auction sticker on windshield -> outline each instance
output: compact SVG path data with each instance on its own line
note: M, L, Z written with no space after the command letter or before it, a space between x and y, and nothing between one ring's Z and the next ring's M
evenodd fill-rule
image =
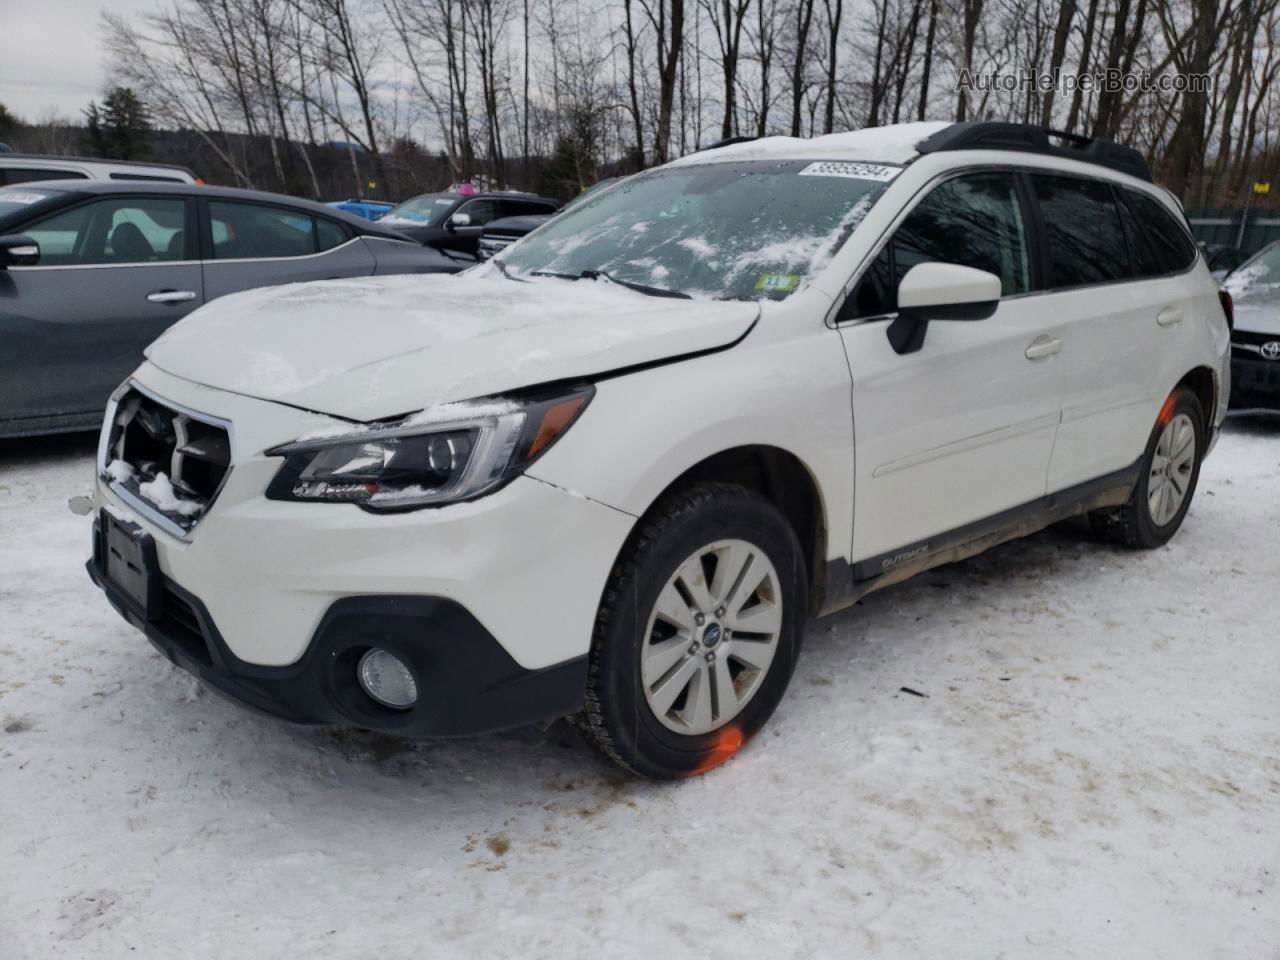
M845 162L823 161L810 164L798 173L802 176L823 176L882 181L886 182L892 180L901 172L900 168L891 166L856 162Z

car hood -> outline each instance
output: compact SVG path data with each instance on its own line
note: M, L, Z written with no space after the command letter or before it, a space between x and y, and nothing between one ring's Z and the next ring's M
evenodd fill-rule
M145 353L152 364L171 374L219 389L360 421L386 418L440 403L481 397L546 382L593 375L733 344L751 328L760 312L756 303L692 301L650 297L605 281L545 279L525 283L494 276L404 276L318 282L260 289L223 297L194 312L155 341Z

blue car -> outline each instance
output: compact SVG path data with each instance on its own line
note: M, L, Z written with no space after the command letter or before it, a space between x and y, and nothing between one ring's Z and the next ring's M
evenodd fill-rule
M358 199L346 199L348 200L329 202L328 206L371 220L377 220L396 205L390 202Z

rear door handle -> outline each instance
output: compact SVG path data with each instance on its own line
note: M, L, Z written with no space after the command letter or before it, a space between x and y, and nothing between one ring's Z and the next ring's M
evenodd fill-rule
M1166 307L1157 314L1156 320L1157 324L1163 327L1171 326L1181 322L1184 317L1184 313L1182 309L1177 307Z
M146 298L149 302L156 303L172 303L187 302L196 299L197 295L196 292L187 290L158 290L148 294Z
M1032 341L1025 351L1026 358L1033 361L1045 359L1059 352L1062 346L1062 340L1044 335Z

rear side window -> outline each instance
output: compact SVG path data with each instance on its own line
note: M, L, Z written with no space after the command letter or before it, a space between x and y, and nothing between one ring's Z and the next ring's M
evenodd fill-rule
M1180 272L1190 266L1196 256L1196 249L1193 242L1176 218L1158 201L1140 192L1121 187L1122 211L1130 237L1134 260L1135 275L1143 277L1160 276Z
M317 252L313 218L308 214L284 208L255 204L210 200L209 205L214 259L254 259L304 256Z
M889 243L861 278L843 317L873 316L897 311L897 286L912 266L927 262L952 263L987 271L1001 278L1003 297L1031 291L1030 257L1027 230L1013 176L1002 171L957 177L941 184L910 212Z
M1116 281L1130 276L1128 248L1110 185L1104 182L1071 177L1036 175L1032 178L1044 221L1048 258L1048 288L1059 289Z
M40 168L0 167L0 184L14 184L49 180L72 179L88 179L86 175L80 172L64 169Z

